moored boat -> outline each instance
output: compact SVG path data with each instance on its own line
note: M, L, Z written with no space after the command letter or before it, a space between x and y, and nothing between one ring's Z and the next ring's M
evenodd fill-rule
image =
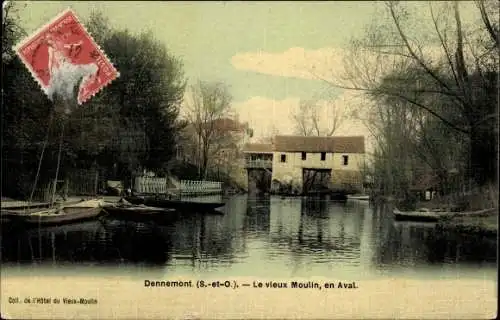
M497 215L498 213L498 208L487 208L489 209L485 209L470 211L466 211L448 212L445 214L446 218L450 218L473 217L486 217L492 215Z
M181 212L195 212L200 213L211 212L218 208L222 207L226 204L222 202L199 202L191 201L175 200L153 197L155 196L130 196L125 198L125 200L135 205L143 205L153 207L174 209Z
M14 209L2 209L1 215L2 219L17 224L21 224L27 226L56 225L67 224L97 218L102 213L103 203L101 200L86 200L71 204L65 204L52 208L35 208L12 210Z
M347 199L350 200L355 200L368 201L370 200L370 196L368 195L358 195L355 194L351 195L347 195Z
M46 202L32 203L25 201L5 201L7 202L2 202L1 210L19 210L40 208L50 208L53 204L49 203L51 202Z
M431 222L437 222L443 217L442 212L430 211L426 210L408 211L401 211L397 209L394 209L393 212L395 220L400 221L408 221Z
M104 211L113 219L130 221L139 222L153 222L160 223L172 221L176 217L175 213L175 209L165 208L152 207L141 205L136 205L120 203L115 205L105 206Z
M448 220L456 218L465 217L476 217L487 216L498 212L498 208L493 208L470 211L447 211L443 209L438 209L432 210L423 208L415 211L401 211L397 209L394 209L393 212L395 220L402 221L420 221L437 222L443 220Z

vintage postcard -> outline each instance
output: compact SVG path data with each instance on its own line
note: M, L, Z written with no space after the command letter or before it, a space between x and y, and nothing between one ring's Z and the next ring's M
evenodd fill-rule
M2 47L1 255L0 314L3 319L492 319L497 315L498 159L498 98L499 46L498 3L490 0L425 2L375 1L122 2L118 1L11 1L3 4Z

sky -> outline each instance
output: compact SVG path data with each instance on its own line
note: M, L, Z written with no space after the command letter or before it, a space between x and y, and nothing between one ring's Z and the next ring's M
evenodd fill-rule
M93 9L100 10L107 16L114 27L128 29L134 32L150 31L166 46L170 53L181 58L184 64L185 75L190 83L200 80L209 81L223 81L228 85L233 96L233 107L241 121L247 121L254 130L256 140L271 133L293 134L293 124L290 116L297 110L300 99L332 100L336 108L346 108L354 100L352 92L333 88L317 77L313 70L326 70L330 73L340 73L343 66L342 57L352 38L361 36L366 27L381 10L381 2L338 1L242 2L141 2L98 1L60 2L26 2L20 13L21 24L29 34L49 21L59 13L69 7L84 21ZM367 135L369 131L358 121L350 120L344 122L336 135ZM326 127L331 110L323 106L320 113Z

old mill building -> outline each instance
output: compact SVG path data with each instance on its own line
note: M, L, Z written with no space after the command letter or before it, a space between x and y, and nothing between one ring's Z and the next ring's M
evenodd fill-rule
M243 149L245 156L245 166L248 176L249 189L256 187L261 190L287 187L293 189L293 193L305 193L328 189L361 189L363 182L361 174L365 159L365 138L361 136L336 136L332 137L304 136L281 136L275 136L272 144L246 144Z

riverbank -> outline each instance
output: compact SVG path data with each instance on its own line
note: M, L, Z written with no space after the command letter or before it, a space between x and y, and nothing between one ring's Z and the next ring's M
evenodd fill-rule
M498 233L498 206L497 209L484 215L476 215L476 214L461 216L459 215L455 217L439 221L436 226L437 230L448 232L458 233L478 237L496 238ZM409 210L411 211L421 209L436 210L454 212L480 212L487 208L495 207L493 199L498 199L498 195L473 193L459 197L448 196L444 197L436 198L430 201L417 201ZM385 196L375 195L373 202L394 205L398 208L405 208L403 199L397 199Z

